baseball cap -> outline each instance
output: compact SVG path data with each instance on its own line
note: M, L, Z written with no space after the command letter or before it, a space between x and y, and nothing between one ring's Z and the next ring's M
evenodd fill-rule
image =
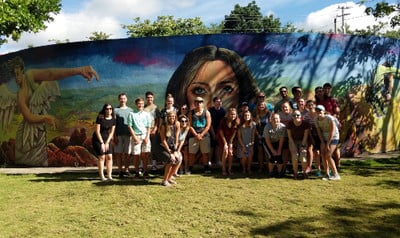
M322 105L317 105L315 109L321 111L325 111L325 107Z
M241 106L248 106L249 105L248 102L242 102Z

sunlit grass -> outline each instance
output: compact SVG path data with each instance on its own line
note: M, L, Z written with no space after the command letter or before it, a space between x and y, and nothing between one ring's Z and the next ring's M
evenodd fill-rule
M106 183L99 182L96 173L75 173L28 175L0 175L0 219L2 226L0 237L397 237L400 232L400 191L399 187L400 169L400 159L372 161L347 161L342 163L342 181L323 181L316 177L306 180L295 181L289 177L281 179L270 179L263 175L255 174L248 178L238 173L230 178L222 177L216 170L210 177L199 174L177 178L179 185L169 188L160 186L161 174L156 174L147 181L127 179Z

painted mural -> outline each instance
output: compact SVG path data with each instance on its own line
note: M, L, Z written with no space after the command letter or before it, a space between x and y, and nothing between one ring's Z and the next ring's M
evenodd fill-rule
M52 166L87 166L96 165L96 158L91 147L91 139L96 117L105 101L118 106L118 93L126 92L129 98L128 105L134 108L134 98L143 97L146 91L154 91L156 104L162 109L167 92L174 95L177 106L185 104L192 105L194 96L202 96L207 104L211 107L212 98L217 95L223 98L224 107L236 107L245 101L250 103L254 102L256 93L260 90L266 94L269 103L273 105L280 99L279 88L284 85L289 89L296 86L302 87L305 99L314 99L314 89L326 83L332 84L332 94L340 105L341 149L343 156L352 156L367 151L373 153L398 149L400 137L399 100L399 69L400 41L390 38L344 35L295 33L291 34L227 34L163 37L139 38L71 43L38 47L0 56L0 164L5 165ZM221 82L192 82L195 75L202 74L198 70L200 66L215 59L223 59L232 69L234 75ZM221 69L216 69L215 73L220 73ZM203 75L205 79L211 75Z

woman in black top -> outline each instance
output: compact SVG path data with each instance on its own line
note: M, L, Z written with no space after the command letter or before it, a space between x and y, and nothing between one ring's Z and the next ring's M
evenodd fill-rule
M96 127L92 137L92 142L93 148L95 152L98 157L98 169L99 175L102 181L112 180L112 167L113 163L112 158L112 150L110 144L114 134L116 122L116 120L113 108L111 104L104 104L103 108L99 113L96 119ZM106 162L107 178L105 178L103 173L104 167L104 162Z

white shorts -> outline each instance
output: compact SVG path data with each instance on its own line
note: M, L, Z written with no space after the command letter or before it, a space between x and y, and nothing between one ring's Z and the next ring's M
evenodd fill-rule
M131 147L130 135L120 135L122 136L117 136L118 144L115 144L114 149L114 153L130 153L131 150L130 145Z
M131 137L131 154L134 155L139 155L142 153L147 153L151 152L151 144L150 137L147 144L144 144L143 141L145 137L144 135L140 135L136 137L140 138L139 139L139 143L137 144L135 144L133 139Z

